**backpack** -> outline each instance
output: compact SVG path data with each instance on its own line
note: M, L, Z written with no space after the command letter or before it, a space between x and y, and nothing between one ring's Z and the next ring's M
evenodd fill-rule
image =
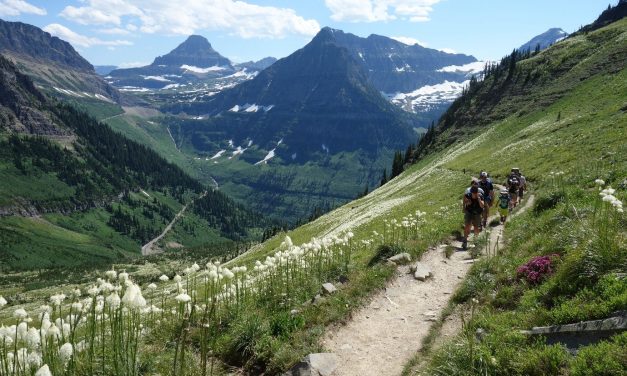
M520 185L518 184L520 184L517 178L513 177L508 180L509 190L510 193L517 193L519 189Z
M509 207L509 203L510 199L509 194L501 194L499 197L499 204L500 208L505 209L506 209Z

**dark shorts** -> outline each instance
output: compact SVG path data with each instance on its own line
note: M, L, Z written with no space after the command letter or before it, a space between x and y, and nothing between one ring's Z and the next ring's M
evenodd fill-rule
M471 224L475 227L477 228L480 226L482 219L482 215L481 213L475 214L469 212L465 212L464 215L464 222L465 226L467 226Z

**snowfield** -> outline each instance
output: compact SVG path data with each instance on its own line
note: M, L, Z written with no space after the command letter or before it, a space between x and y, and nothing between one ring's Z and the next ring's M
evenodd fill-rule
M211 72L221 71L229 69L228 67L214 66L204 68L183 64L180 68L186 71L189 71L195 73L201 74L205 74Z
M445 103L454 101L462 92L464 88L468 85L469 80L460 83L449 81L434 85L430 85L424 86L412 92L404 93L384 94L391 102L407 110L411 109L414 112L419 112L427 110Z

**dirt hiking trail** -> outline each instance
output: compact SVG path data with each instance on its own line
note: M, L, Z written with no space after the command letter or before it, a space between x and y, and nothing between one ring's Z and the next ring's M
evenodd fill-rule
M345 325L335 325L328 328L322 343L325 349L337 355L337 368L332 376L396 376L401 374L405 365L418 351L431 326L440 316L454 292L464 279L472 264L469 253L461 249L461 242L454 241L449 244L457 249L448 260L443 253L448 244L432 248L423 254L420 261L431 269L432 277L423 282L416 280L409 270L409 266L399 266L395 277L384 290L376 294L368 304L354 314L351 320ZM503 245L503 226L500 224L490 229L490 253L494 254L498 240L500 249ZM533 204L535 196L531 195L523 202L523 206L514 210L513 217L525 211ZM445 327L442 331L451 335L459 329ZM459 326L452 320L444 324Z

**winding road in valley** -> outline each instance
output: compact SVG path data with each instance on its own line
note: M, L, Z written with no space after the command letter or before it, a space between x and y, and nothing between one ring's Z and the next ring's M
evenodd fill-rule
M147 256L160 253L163 251L160 248L154 247L156 243L162 239L171 229L176 222L182 217L188 206L194 203L195 199L189 203L183 206L173 219L164 229L161 234L156 237L141 247L141 252L143 256ZM201 198L207 195L208 191L204 191L198 198Z

